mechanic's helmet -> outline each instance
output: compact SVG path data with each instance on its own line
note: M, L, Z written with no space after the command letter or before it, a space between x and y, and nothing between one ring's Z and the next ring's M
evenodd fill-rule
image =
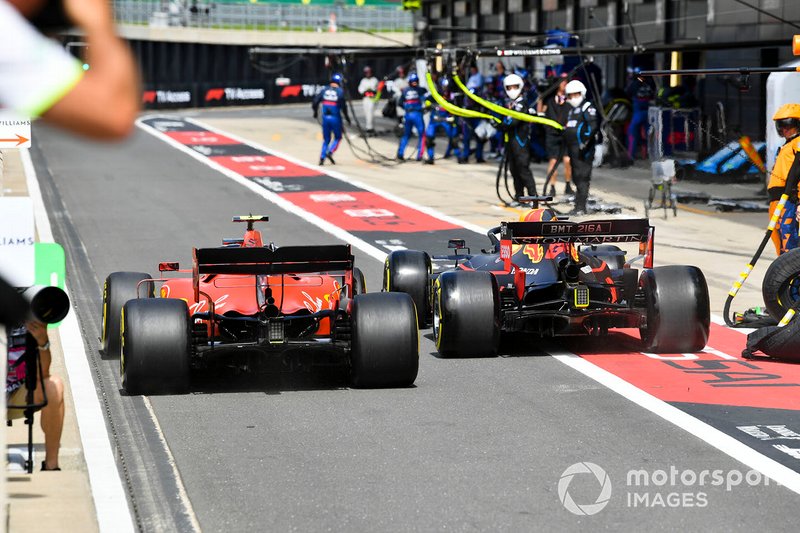
M511 100L515 100L521 95L524 85L523 79L519 75L515 74L509 74L504 78L503 83L506 93Z
M419 78L417 74L413 71L408 77L408 82L410 86L417 86L419 82Z
M342 74L338 73L334 73L331 78L331 83L335 83L341 86L343 83L343 78Z
M572 80L566 85L565 92L567 96L567 101L574 107L580 106L584 101L587 90L585 85L580 80Z
M556 220L557 216L553 210L549 208L536 208L523 213L520 217L520 222L540 222Z
M791 103L782 105L776 112L772 118L775 122L776 129L779 135L783 136L783 129L794 128L800 130L800 104Z

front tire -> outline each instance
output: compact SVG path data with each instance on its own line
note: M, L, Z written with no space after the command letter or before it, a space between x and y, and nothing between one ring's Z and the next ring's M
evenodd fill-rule
M414 304L409 295L402 293L373 293L356 295L353 300L351 320L352 324L351 383L356 388L408 387L412 385L417 377L419 364L419 343L416 312Z
M190 367L189 363L190 345L189 313L185 302L177 299L135 299L129 301L124 305L122 313L122 354L120 360L123 390L132 395L173 394L188 392Z
M113 272L105 280L103 295L101 337L102 351L100 356L104 359L120 358L120 317L122 309L126 302L137 298L137 287L140 281L152 278L149 274L138 272ZM145 283L141 289L143 298L153 298L153 283Z
M644 293L646 304L647 326L639 329L645 351L660 353L673 353L696 352L704 348L708 340L710 324L710 309L707 283L701 270L697 267L673 265L654 268L643 272L639 284Z
M426 252L410 250L399 250L392 252L387 256L384 267L384 291L389 292L403 292L409 294L416 307L419 327L424 327L431 317L430 290L430 275L432 271L430 256Z
M496 354L499 344L500 331L499 312L499 290L495 277L489 272L451 271L440 274L434 286L433 307L433 329L437 350L442 357L467 357L492 356Z

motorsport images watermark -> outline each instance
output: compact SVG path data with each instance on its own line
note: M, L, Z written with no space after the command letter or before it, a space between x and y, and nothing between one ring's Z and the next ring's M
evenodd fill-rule
M708 506L709 500L707 490L712 487L722 487L729 492L735 487L745 484L749 486L770 485L770 479L758 471L750 470L744 473L738 470L704 470L698 471L691 469L680 470L674 466L670 466L668 470L658 469L650 471L642 469L627 471L624 488L626 492L623 504L630 508L687 508L692 507L703 508ZM602 467L590 462L580 462L569 466L562 474L558 484L558 494L561 502L568 511L576 515L589 516L596 514L603 510L611 500L613 491L610 477Z

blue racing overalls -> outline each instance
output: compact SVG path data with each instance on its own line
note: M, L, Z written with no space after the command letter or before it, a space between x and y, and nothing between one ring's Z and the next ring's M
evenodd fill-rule
M429 122L425 130L425 137L428 159L432 161L435 156L434 150L435 144L435 138L439 130L443 131L447 138L447 147L443 158L448 158L451 154L455 137L457 133L455 123L452 116L445 109L435 103L432 108Z
M320 161L324 159L335 152L338 147L342 137L342 113L349 121L345 101L344 92L339 86L328 85L319 92L314 98L312 105L316 117L321 103L322 119L322 147L320 157Z
M423 105L424 95L419 86L408 86L402 92L400 96L399 103L403 108L405 112L404 119L404 132L399 144L398 153L398 159L403 159L405 150L412 133L412 129L416 131L418 138L416 160L422 159L424 129L423 112Z

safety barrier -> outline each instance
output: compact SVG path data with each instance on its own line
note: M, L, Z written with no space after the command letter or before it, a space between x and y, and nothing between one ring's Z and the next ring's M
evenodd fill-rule
M410 32L414 29L412 15L396 6L372 5L355 6L341 5L309 5L284 3L218 2L203 2L140 0L114 0L115 20L121 24L190 27L219 29L307 31L346 31L351 30Z

